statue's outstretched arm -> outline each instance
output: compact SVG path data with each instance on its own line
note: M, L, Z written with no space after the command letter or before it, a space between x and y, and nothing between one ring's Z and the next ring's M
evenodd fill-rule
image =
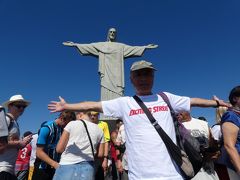
M70 41L65 41L67 42L63 42L63 45L68 46L76 46L76 44L75 43Z
M159 46L154 44L150 44L146 46L147 49L151 49L156 48Z

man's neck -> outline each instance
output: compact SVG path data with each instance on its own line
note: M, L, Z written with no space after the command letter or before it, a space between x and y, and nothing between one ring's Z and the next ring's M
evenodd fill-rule
M136 95L141 96L146 96L154 94L151 92L147 92L149 93L136 93Z

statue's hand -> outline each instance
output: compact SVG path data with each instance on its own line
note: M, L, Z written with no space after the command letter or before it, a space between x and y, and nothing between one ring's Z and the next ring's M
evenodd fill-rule
M67 42L63 42L63 45L68 46L74 46L75 44L76 43L69 41L65 41Z
M145 47L151 49L153 48L157 48L159 46L154 44L150 44Z

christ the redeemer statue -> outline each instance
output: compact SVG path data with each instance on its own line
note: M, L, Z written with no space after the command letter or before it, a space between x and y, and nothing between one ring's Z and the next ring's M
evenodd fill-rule
M110 28L108 32L107 41L105 42L99 42L87 44L81 44L68 41L63 43L64 45L69 46L76 47L79 51L81 55L87 55L94 56L99 58L99 66L98 71L100 76L101 84L101 101L113 99L124 95L124 59L136 56L142 56L145 50L146 49L150 49L158 47L157 45L150 44L146 46L131 46L121 43L116 42L116 28Z

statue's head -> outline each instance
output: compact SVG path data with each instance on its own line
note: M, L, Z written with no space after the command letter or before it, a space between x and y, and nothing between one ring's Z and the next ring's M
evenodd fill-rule
M117 32L115 28L110 28L108 32L107 39L107 41L115 42L116 40Z

